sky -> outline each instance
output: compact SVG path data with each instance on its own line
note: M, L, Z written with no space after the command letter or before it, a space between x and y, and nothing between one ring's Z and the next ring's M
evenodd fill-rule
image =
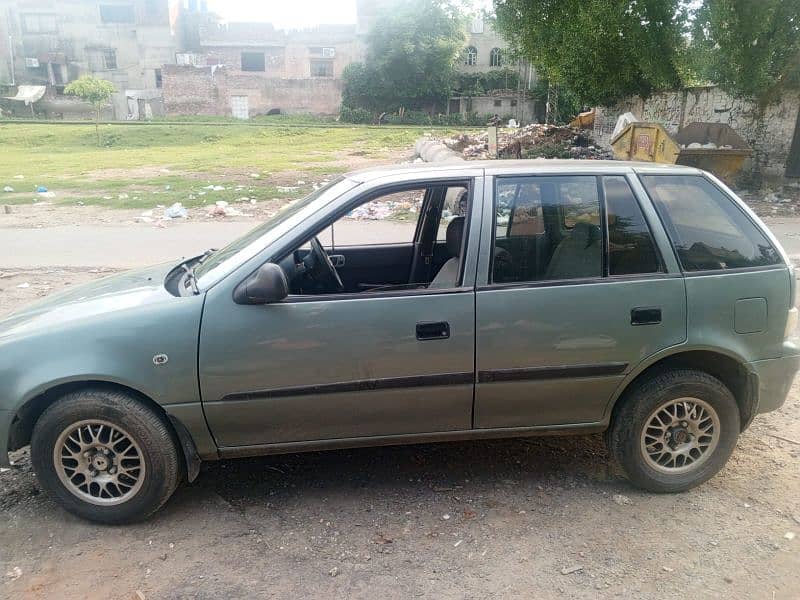
M218 14L226 21L256 21L271 22L279 28L300 28L323 24L352 24L356 22L356 0L207 0L209 10ZM479 7L491 7L491 0L462 0L461 3L472 4Z

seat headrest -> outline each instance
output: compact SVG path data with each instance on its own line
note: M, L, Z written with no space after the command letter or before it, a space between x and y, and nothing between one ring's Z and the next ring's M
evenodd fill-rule
M571 239L582 244L587 248L592 245L600 241L600 228L593 224L585 222L578 222L575 225L570 236Z
M461 250L465 218L461 216L452 219L448 225L446 232L446 247L449 253L453 257L459 257Z

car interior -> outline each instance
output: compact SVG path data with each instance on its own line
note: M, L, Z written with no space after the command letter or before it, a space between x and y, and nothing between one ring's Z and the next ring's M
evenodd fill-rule
M602 240L599 205L594 177L583 182L576 178L519 178L499 181L497 187L495 257L492 272L495 283L598 277L602 276Z
M309 240L277 262L286 275L291 295L343 294L423 289L445 289L457 287L460 282L461 258L464 254L466 219L471 203L468 182L425 184L407 188L397 188L372 196L318 232Z

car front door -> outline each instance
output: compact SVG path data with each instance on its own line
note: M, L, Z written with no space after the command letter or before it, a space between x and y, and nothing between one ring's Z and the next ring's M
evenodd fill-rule
M684 283L673 254L657 250L670 247L652 206L638 200L633 190L643 191L634 177L622 173L615 175L487 176L493 199L487 192L476 304L476 359L478 382L476 387L475 428L551 426L602 422L611 395L627 373L645 357L686 339L686 304Z
M472 189L469 218L461 252L461 277L450 288L404 289L323 295L291 295L281 303L246 307L233 302L228 279L208 291L200 335L199 372L205 416L217 442L223 448L329 440L394 436L470 429L474 386L475 297L474 284L480 227L471 223L481 218L484 179L462 169L459 180ZM375 190L361 192L342 208L350 212L359 205L361 195L374 197ZM331 223L322 219L307 225L308 236L321 231ZM275 260L292 249L288 246L276 250ZM343 230L334 226L340 238Z

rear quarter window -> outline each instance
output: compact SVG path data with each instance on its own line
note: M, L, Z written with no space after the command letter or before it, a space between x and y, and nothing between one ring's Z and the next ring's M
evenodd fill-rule
M701 176L648 176L640 177L663 221L673 243L684 271L724 270L782 264L782 258L759 229L731 199L712 183Z

